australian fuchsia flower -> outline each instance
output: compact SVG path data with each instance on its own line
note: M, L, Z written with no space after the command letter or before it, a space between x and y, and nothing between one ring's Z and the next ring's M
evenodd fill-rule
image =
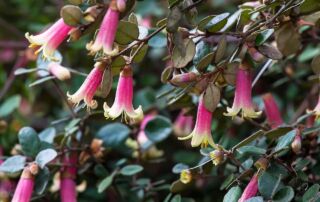
M38 169L35 167L39 167L35 164L34 165L26 167L23 171L20 177L20 179L17 186L11 202L29 202L31 198L34 186L34 174L36 174L37 173L33 171Z
M140 125L140 129L139 132L137 136L137 141L138 141L140 145L142 145L148 141L148 138L145 133L145 128L148 122L154 118L156 116L153 114L149 114L145 116L142 121Z
M64 67L58 63L56 62L50 62L48 65L48 69L50 73L60 80L66 80L71 78L71 74L69 70L65 67Z
M141 121L143 118L143 114L142 107L140 106L136 109L133 108L133 103L132 105L133 97L133 85L132 70L130 66L126 66L121 72L120 74L120 78L119 79L114 103L110 109L106 102L104 104L104 111L105 111L104 115L107 119L109 118L114 119L120 116L120 115L124 115L124 119L127 123L130 121L135 123Z
M248 199L253 197L257 194L258 188L258 176L256 173L251 179L249 183L242 194L241 198L237 201L240 202L244 202Z
M30 47L36 47L40 46L40 48L35 52L38 53L43 50L43 56L51 60L57 60L54 56L54 52L58 47L67 37L72 28L72 27L64 23L63 19L61 18L48 29L42 33L37 35L31 35L28 33L25 34L25 36L29 41L31 43Z
M227 113L224 113L225 116L230 116L234 117L235 116L241 111L242 118L243 117L252 118L256 118L260 116L262 112L261 111L257 112L254 111L254 107L252 102L251 91L251 83L252 85L251 76L251 72L247 69L240 67L237 72L236 81L236 86L234 100L232 108L227 107Z
M265 111L267 119L268 122L271 127L272 128L276 128L284 123L283 122L280 112L280 111L272 95L273 94L268 93L264 95L263 96L263 100L265 108Z
M201 147L206 147L209 143L213 148L215 145L212 138L211 131L212 113L208 110L206 108L204 104L203 95L203 93L200 97L198 107L196 123L194 128L190 135L189 135L185 137L179 137L180 140L184 140L192 138L191 142L191 146L194 147L201 145Z
M75 180L77 172L77 168L76 167L78 159L77 155L76 153L72 153L68 155L65 155L63 159L63 163L66 165L62 167L60 178L61 176L60 185L60 196L61 202L76 202L77 200L76 185Z
M68 99L73 103L77 105L79 104L81 100L84 100L85 104L87 105L88 109L93 109L97 108L97 104L96 100L93 99L94 95L99 87L102 81L104 69L105 69L105 64L103 63L97 62L77 92L72 95L71 95L67 92Z
M94 42L92 40L91 42L87 44L87 48L90 52L90 54L94 54L102 49L105 54L110 56L114 55L118 53L118 46L113 47L114 42L118 25L120 12L124 10L126 5L124 0L112 0L108 9L101 24L100 28Z
M319 119L320 117L320 96L319 94L318 102L316 106L313 110L307 110L308 113L312 113L317 117L314 119Z
M173 125L173 130L175 134L176 135L180 137L181 136L185 136L191 133L193 128L192 128L194 124L193 117L189 115L185 115L184 109L183 111L182 109L175 121Z

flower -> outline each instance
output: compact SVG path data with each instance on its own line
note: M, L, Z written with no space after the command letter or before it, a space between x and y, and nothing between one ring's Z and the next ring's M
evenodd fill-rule
M140 106L136 109L134 109L132 104L133 96L133 85L132 70L130 66L126 66L121 72L120 74L120 78L119 79L114 103L110 109L106 102L104 104L104 115L107 119L112 118L110 119L114 119L118 117L123 114L124 115L124 119L127 123L130 121L135 123L141 121L143 118L143 114L142 107Z
M210 152L209 155L214 165L216 165L216 166L220 164L224 161L224 151L221 149L217 149L215 150Z
M145 133L145 128L148 122L154 118L156 116L153 114L149 114L145 116L142 121L140 125L140 129L138 134L137 136L137 140L140 145L142 145L147 142L149 141L149 140Z
M75 180L77 172L77 170L76 165L78 160L77 155L74 151L73 153L64 156L63 159L63 163L67 165L62 167L61 171L60 192L60 196L61 202L76 202L77 200L76 185Z
M125 10L126 5L124 0L116 0L118 1L113 0L110 4L109 8L106 13L102 22L100 28L96 37L95 40L88 43L86 47L91 52L88 54L94 54L102 49L103 49L103 52L107 55L112 56L118 53L118 48L117 44L113 49L113 45L115 38L117 29L119 21L119 11L121 11Z
M240 202L244 202L248 199L253 197L257 194L258 188L258 176L256 173L251 179L249 183L242 194L241 198L237 201Z
M34 186L34 175L31 173L30 168L31 163L28 167L24 168L24 169L20 177L20 179L17 186L15 191L11 202L29 202L31 198Z
M302 138L299 130L297 130L297 133L292 143L291 144L292 151L296 154L300 153L302 145Z
M174 133L178 136L185 136L191 133L193 128L192 128L194 124L193 117L189 115L185 115L185 114L184 110L181 110L181 111L177 117L173 125L173 129Z
M84 101L87 106L89 110L91 108L93 109L97 108L97 101L92 98L99 87L102 81L104 69L105 69L105 64L103 63L97 62L77 92L72 95L70 95L68 91L67 93L68 99L73 103L77 105L79 104L81 100L85 100Z
M187 184L191 182L192 180L192 175L190 171L188 170L182 170L180 174L180 180L183 184Z
M284 123L281 117L280 111L271 93L268 93L262 96L265 107L265 111L269 125L272 127L270 128L276 128Z
M316 117L316 119L319 119L320 117L320 96L319 94L318 102L316 106L313 110L307 110L308 113L313 113Z
M58 59L54 57L54 53L55 51L58 47L67 37L72 28L72 27L64 23L63 19L61 18L48 29L42 33L37 35L31 35L28 33L25 34L25 36L29 41L31 43L30 47L35 47L42 46L35 52L38 53L43 50L43 56L51 60L56 60Z
M60 80L66 80L71 78L71 74L69 70L65 67L61 66L59 63L55 62L50 62L48 65L48 69L50 73Z
M212 113L208 110L206 108L204 104L203 93L200 97L198 107L197 117L195 126L191 134L185 137L181 137L177 138L180 140L184 140L192 138L191 142L191 146L194 147L201 145L201 147L205 147L209 144L214 147L215 147L215 145L213 141L211 133L211 129Z
M237 72L236 81L236 87L233 105L232 108L227 107L227 113L224 113L225 116L230 116L235 117L241 110L241 114L244 119L244 117L251 118L256 118L260 116L262 112L261 111L257 112L254 111L254 107L252 102L251 93L251 74L249 70L244 68L245 67L240 67Z

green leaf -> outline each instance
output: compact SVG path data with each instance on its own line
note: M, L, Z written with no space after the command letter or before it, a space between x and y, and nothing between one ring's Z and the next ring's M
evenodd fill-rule
M34 129L30 127L25 127L21 129L20 130L18 135L19 141L19 142L25 155L32 157L35 157L39 151L41 144L40 139Z
M47 128L44 130L40 132L38 136L39 136L40 140L48 143L53 143L53 141L56 135L56 129L52 127L48 127L50 128Z
M126 61L123 56L119 56L114 59L112 61L110 67L111 65L112 75L118 75L120 72L121 68L122 68L126 65Z
M169 10L169 13L167 19L167 28L166 28L168 32L173 33L177 32L177 30L180 24L183 14L179 7L177 6L176 6Z
M53 160L57 155L57 152L53 149L46 149L41 151L40 151L36 157L35 159L36 163L41 167L39 168L44 168L46 164Z
M186 66L193 58L195 54L196 48L195 43L191 40L193 39L185 39L184 41L183 39L183 44L179 44L182 45L184 48L182 53L180 49L179 50L179 45L176 44L173 50L172 58L174 67L177 68L182 68Z
M137 25L133 23L126 21L121 20L119 23L116 35L115 41L119 44L123 45L127 45L134 41L134 40L138 39L139 35L139 29Z
M170 8L176 5L181 2L183 1L181 0L168 0L168 3Z
M278 128L271 130L267 132L266 132L264 136L268 138L269 139L276 139L286 134L293 129L291 128L293 127L278 127Z
M278 178L268 172L265 172L259 177L258 182L258 187L259 191L261 194L265 199L271 199L274 194L276 193L279 188L280 182L279 180L281 179L280 176L281 176L280 174Z
M189 168L189 166L185 164L181 163L176 164L172 169L172 172L176 174L182 173L181 172L181 171Z
M294 197L294 191L292 187L286 186L280 189L279 190L275 195L273 198L273 202L290 202Z
M35 192L39 195L43 194L45 190L50 179L50 172L48 168L46 167L45 167L39 171L35 178Z
M182 198L181 200L181 195L177 194L179 195L175 195L170 201L171 202L181 202Z
M263 198L259 196L257 197L253 197L249 199L248 199L244 202L264 202Z
M227 17L228 18L230 14L228 13L224 13L216 16L211 20L210 21L206 26L206 31L213 33L216 32L220 31L226 24L228 21Z
M128 165L124 167L120 170L120 172L121 174L127 176L131 176L136 174L142 171L143 169L143 167L139 165Z
M200 72L204 71L211 63L214 57L215 54L216 53L212 52L208 54L203 57L196 66L197 70Z
M262 136L265 133L261 130L260 130L256 132L243 140L232 148L232 150L234 150L246 145L252 142Z
M240 10L239 10L234 13L229 17L228 16L227 23L225 25L220 31L223 32L227 31L236 23L240 16L243 11L241 8Z
M314 57L312 61L311 66L313 71L316 75L320 75L320 55L319 55L315 57Z
M148 45L153 48L162 48L166 46L167 44L167 39L165 35L162 33L160 33L150 39L148 42Z
M311 202L315 201L319 199L318 193L319 193L320 186L319 184L315 184L311 186L304 194L302 198L302 202Z
M108 67L104 70L103 74L103 78L101 83L95 95L100 96L98 97L106 98L109 94L111 90L113 82L112 68Z
M282 59L283 55L282 54L278 49L271 45L267 44L263 44L259 46L258 49L260 53L268 58L276 60L278 60Z
M275 152L280 150L286 147L290 144L291 144L294 139L296 135L297 131L295 129L289 132L284 136L280 137L277 144L275 148L274 149Z
M254 154L261 155L266 153L266 150L265 149L254 146L244 146L236 150L240 153L239 154L243 155L248 154Z
M214 83L210 83L207 88L204 95L204 104L207 110L211 111L209 112L214 112L216 108L220 101L221 94L220 92L220 88L215 85Z
M147 123L145 128L145 132L148 138L149 139L154 142L159 142L163 140L169 136L172 130L171 123L171 121L167 118L163 116L158 115L153 118Z
M259 46L263 44L264 42L265 44L265 41L269 39L270 36L274 33L274 29L268 29L264 30L257 35L255 42L256 46Z
M63 19L64 23L71 26L76 26L81 25L81 23L83 19L83 13L81 9L77 6L73 5L67 5L63 7L60 12L61 16Z
M6 100L0 107L0 117L4 117L10 114L16 109L19 107L21 100L21 96L19 95L15 95L13 96L12 96L7 99Z
M114 174L110 174L112 175L108 176L99 183L98 188L98 193L101 193L107 189L112 183L114 176Z
M137 54L133 57L133 61L137 63L143 62L142 61L147 53L148 49L148 45L146 44L142 46L142 47ZM133 48L130 54L131 56L136 53L137 49L138 48Z
M97 137L103 140L105 146L114 148L119 146L123 144L129 135L130 131L130 130L126 125L119 123L111 123L113 124L108 124L102 127L97 133Z
M37 85L41 84L45 82L56 78L55 76L46 76L48 77L44 77L35 81L30 84L29 83L29 87L33 87Z
M233 187L228 191L224 197L223 202L238 202L238 201L241 196L242 191L240 187L238 186L234 186L236 187Z
M26 158L25 156L17 155L15 156L10 157L3 162L0 166L0 171L3 172L10 173L14 173L19 171L23 169L24 169L24 167L26 162Z
M215 63L219 63L223 58L225 54L227 46L227 42L226 37L224 34L220 39L218 43L215 57Z
M295 53L299 51L300 47L301 47L300 36L296 27L292 22L290 22L283 24L275 33L276 43L277 41L277 47L284 56L288 56Z

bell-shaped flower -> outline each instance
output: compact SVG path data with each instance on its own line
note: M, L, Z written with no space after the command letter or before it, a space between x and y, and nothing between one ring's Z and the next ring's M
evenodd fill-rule
M243 193L242 194L241 198L237 201L239 202L244 202L248 199L253 197L257 194L258 188L258 176L256 173L251 179L249 183L246 187Z
M77 201L77 197L76 184L75 180L77 172L77 167L76 167L78 159L77 154L73 152L74 153L69 153L64 155L63 159L63 163L64 165L61 170L61 173L60 178L61 176L60 185L60 196L61 202L75 202Z
M60 80L66 80L71 78L71 74L69 70L65 67L56 62L50 62L48 65L48 71L54 76Z
M268 93L262 96L265 108L265 111L267 119L268 122L271 127L272 128L276 128L281 125L283 124L283 120L281 116L280 111L271 93Z
M196 121L195 126L191 134L185 137L180 137L177 139L181 140L192 139L191 142L191 146L194 147L201 145L201 147L205 147L209 144L213 147L215 147L214 141L213 141L211 133L212 112L211 112L205 108L204 102L203 93L200 97L198 106L197 117Z
M96 100L93 99L94 96L102 81L103 77L103 73L105 68L105 64L103 63L97 62L81 86L75 93L71 95L67 92L68 99L73 103L77 105L83 100L89 109L93 109L97 108L98 104Z
M112 56L118 53L118 47L116 44L114 47L114 42L116 34L119 21L119 16L121 11L125 10L125 8L126 4L124 0L112 0L108 9L100 26L100 28L96 37L95 40L87 44L87 49L91 52L88 54L94 54L102 49L105 54L109 56Z
M318 103L317 104L313 110L307 110L308 113L312 113L317 117L314 119L319 119L320 117L320 94L318 98Z
M194 123L193 117L189 115L185 115L185 114L184 110L181 110L181 111L177 117L173 125L173 128L174 134L178 136L178 137L185 136L191 133L193 129Z
M50 27L50 28L43 32L37 35L31 35L28 33L25 34L25 36L29 41L31 44L30 43L30 47L36 47L40 46L40 48L35 52L38 53L42 51L44 57L49 59L52 60L56 60L58 59L54 57L54 53L55 51L62 42L68 37L69 33L72 29L72 27L64 23L63 19L61 18Z
M133 103L132 105L133 97L133 85L132 70L130 66L127 66L121 71L116 92L115 99L111 109L105 101L104 106L104 115L107 119L112 118L110 119L114 119L122 115L123 115L124 120L126 123L133 122L131 123L136 123L142 120L143 118L143 114L142 107L140 106L136 109L133 108Z
M243 67L240 67L237 72L236 79L236 84L234 100L232 108L227 107L227 113L224 113L225 116L229 116L233 117L236 116L240 111L241 113L242 118L256 118L260 116L262 112L261 111L257 112L254 110L254 106L252 100L251 92L252 90L252 86L251 88L252 83L251 72L247 69Z

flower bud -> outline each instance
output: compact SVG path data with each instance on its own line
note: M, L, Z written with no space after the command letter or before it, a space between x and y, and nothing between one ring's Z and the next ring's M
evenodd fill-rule
M300 153L301 149L301 141L302 139L300 134L297 134L291 145L292 151L297 154Z
M196 80L197 78L197 74L193 72L187 72L189 73L185 73L176 75L175 74L171 80L171 83L178 86L189 83Z
M48 69L50 73L60 80L66 80L71 78L71 74L69 70L66 68L62 66L58 63L54 62L50 62L48 66Z
M180 181L185 184L186 184L190 183L192 179L192 175L190 171L188 170L182 170L182 172L180 174Z
M212 161L215 166L216 164L216 166L220 164L224 161L224 151L220 149L212 151L211 150L210 154L209 154Z
M31 174L33 175L37 175L39 171L39 167L37 163L33 162L34 163L29 164L29 169Z

